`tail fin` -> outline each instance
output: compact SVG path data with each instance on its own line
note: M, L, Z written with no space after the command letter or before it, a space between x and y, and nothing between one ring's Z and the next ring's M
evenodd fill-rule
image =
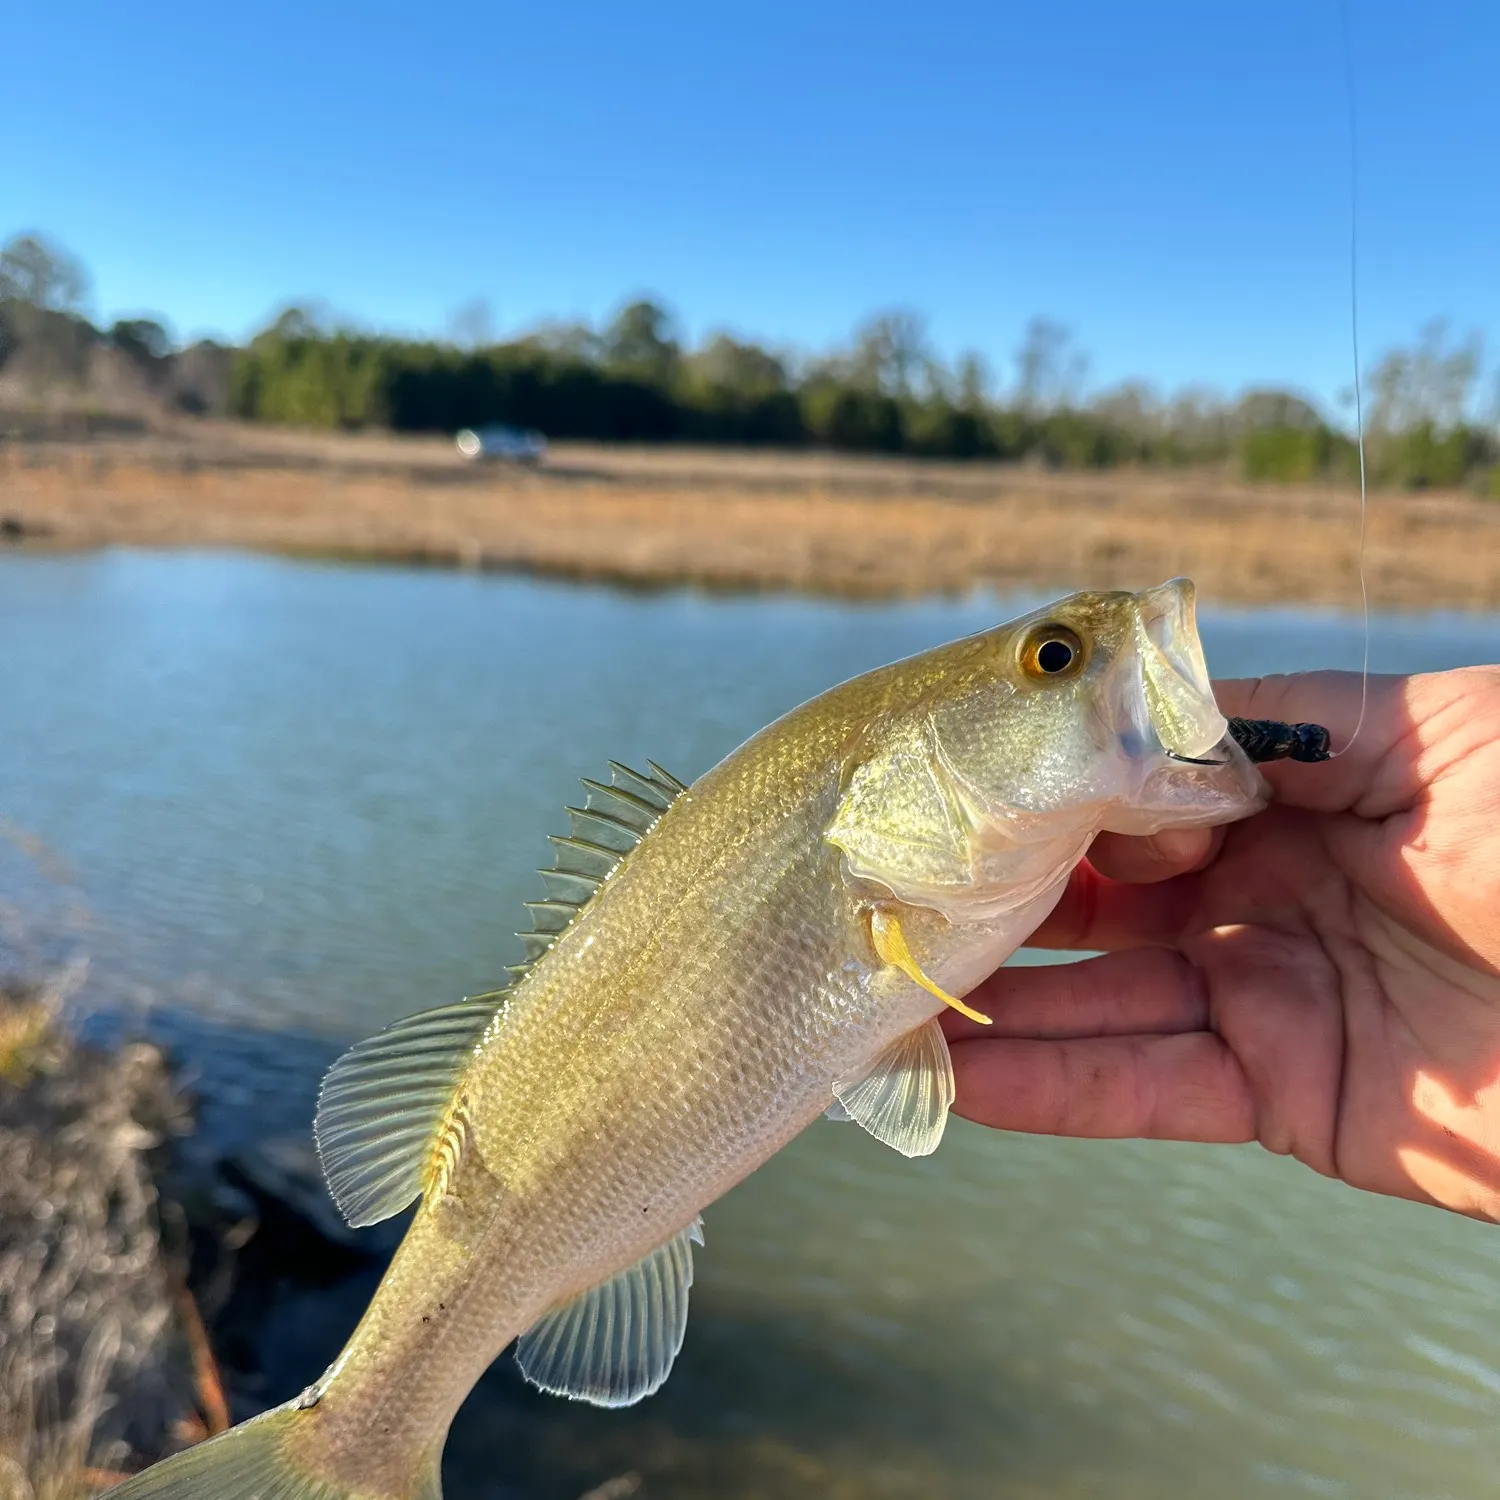
M442 1500L437 1454L412 1486L401 1493L348 1488L336 1479L311 1474L295 1459L287 1440L299 1422L308 1420L314 1413L284 1405L157 1464L112 1489L100 1500Z

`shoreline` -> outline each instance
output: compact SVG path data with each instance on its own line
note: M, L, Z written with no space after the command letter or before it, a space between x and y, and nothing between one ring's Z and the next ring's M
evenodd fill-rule
M1359 607L1357 492L1340 488L1249 485L1215 471L1052 473L1008 466L781 452L558 444L537 469L469 464L443 438L315 434L195 421L143 435L12 442L0 446L0 547L13 551L85 550L108 545L233 547L293 556L508 572L646 588L681 586L746 593L780 591L873 600L1023 588L1142 587L1184 573L1218 604ZM1500 503L1459 492L1375 493L1369 503L1365 567L1373 610L1500 610Z
M281 1174L273 1158L252 1172L241 1159L193 1152L203 1100L188 1083L194 1064L143 1033L106 1043L82 1040L55 985L0 974L0 1258L10 1266L0 1308L0 1496L98 1497L151 1463L205 1440L296 1394L326 1368L360 1318L399 1237L393 1225L361 1233L325 1227L337 1216L317 1180ZM637 1455L570 1433L567 1410L536 1424L532 1409L547 1398L523 1388L519 1371L503 1370L471 1397L443 1466L450 1491L484 1500L529 1500L543 1487L589 1500L634 1495L644 1484L627 1459L659 1464L667 1457L641 1442ZM506 1474L497 1476L491 1435L498 1430L517 1444L538 1427L535 1455L508 1454ZM293 1154L315 1163L310 1133ZM559 1434L572 1440L570 1461L558 1453Z

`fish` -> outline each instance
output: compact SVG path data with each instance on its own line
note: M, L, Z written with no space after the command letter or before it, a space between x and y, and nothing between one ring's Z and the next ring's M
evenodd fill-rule
M439 1500L441 1453L450 1421L482 1372L512 1343L523 1376L544 1390L604 1406L631 1405L663 1384L683 1343L703 1210L827 1112L910 1158L936 1150L954 1099L954 1076L940 1018L950 1007L985 1022L964 1000L1046 918L1095 835L1214 825L1249 816L1267 801L1266 785L1216 707L1197 629L1192 583L1179 579L1142 591L1079 592L984 631L849 680L785 714L689 786L654 764L589 781L536 902L524 960L505 988L405 1018L347 1051L322 1082L314 1134L332 1196L351 1225L370 1225L419 1206L361 1322L327 1372L297 1398L146 1470L110 1493L122 1500Z

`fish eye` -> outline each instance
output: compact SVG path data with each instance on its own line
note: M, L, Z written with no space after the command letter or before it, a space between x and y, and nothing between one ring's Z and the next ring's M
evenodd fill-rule
M1020 664L1024 674L1036 681L1072 677L1083 667L1086 655L1083 641L1072 629L1057 623L1048 623L1034 629L1023 641L1020 654Z

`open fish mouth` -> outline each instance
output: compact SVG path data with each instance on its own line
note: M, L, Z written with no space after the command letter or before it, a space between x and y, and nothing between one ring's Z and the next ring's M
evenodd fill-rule
M1179 763L1210 766L1227 764L1232 755L1231 741L1255 764L1284 758L1314 764L1330 758L1329 732L1320 724L1289 724L1272 720L1226 719L1217 710L1196 624L1194 588L1189 580L1176 579L1139 595L1137 642L1147 716L1166 757Z
M1229 723L1218 710L1197 631L1194 587L1188 579L1175 579L1138 595L1134 645L1147 721L1164 753L1174 760L1198 764L1222 764L1221 756L1211 754L1224 744Z
M1204 826L1242 818L1266 802L1269 791L1217 705L1197 629L1194 585L1179 578L1132 595L1127 637L1119 654L1112 702L1127 772L1127 794L1115 798L1103 826L1116 833L1153 833L1167 827Z

